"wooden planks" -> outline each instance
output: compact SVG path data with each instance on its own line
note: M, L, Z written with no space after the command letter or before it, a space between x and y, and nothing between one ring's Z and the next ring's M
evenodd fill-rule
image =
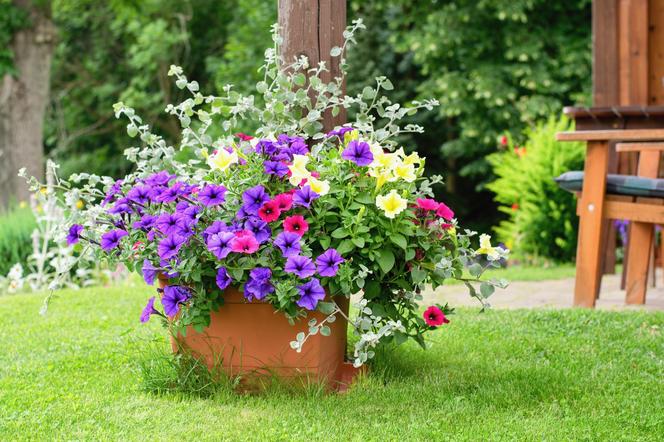
M664 142L634 142L630 143L616 143L616 152L644 152L657 151L659 152L664 151Z

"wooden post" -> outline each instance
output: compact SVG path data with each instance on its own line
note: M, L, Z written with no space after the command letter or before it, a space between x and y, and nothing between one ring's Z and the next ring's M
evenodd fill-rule
M330 51L334 46L343 46L343 32L346 26L346 0L279 0L278 11L278 20L283 40L281 54L287 63L292 63L295 57L304 55L308 58L310 66L315 66L322 60L329 71L321 75L321 79L328 82L334 78L340 76L339 57L330 57ZM331 113L323 116L324 131L328 131L346 122L346 114L342 111L336 117L332 117Z

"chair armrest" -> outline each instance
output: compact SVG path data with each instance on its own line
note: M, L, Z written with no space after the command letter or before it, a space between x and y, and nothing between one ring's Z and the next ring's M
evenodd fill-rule
M616 152L633 152L656 151L660 152L664 151L664 142L642 142L622 143L616 143Z

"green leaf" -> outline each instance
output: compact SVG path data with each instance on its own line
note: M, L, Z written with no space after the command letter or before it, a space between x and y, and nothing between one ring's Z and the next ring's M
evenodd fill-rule
M484 298L487 298L493 294L495 290L494 286L488 282L483 282L480 286L480 292Z
M379 265L381 269L384 273L388 273L394 266L395 262L395 258L393 252L389 249L383 248L378 251L379 255L377 260Z
M348 230L342 227L340 227L333 231L331 235L334 239L335 238L339 239L347 237L349 234Z
M359 248L360 248L364 247L365 243L365 242L364 238L360 237L354 237L350 240Z
M341 55L342 53L342 48L337 46L335 46L331 48L330 52L330 56L333 57L337 57Z
M372 299L377 297L380 295L381 289L380 285L377 281L373 280L372 280L365 282L364 293L364 297L367 299Z
M407 240L403 235L394 233L390 235L390 238L391 242L392 242L400 247L405 250L407 249L407 244L408 246Z
M336 308L334 303L332 302L319 302L318 305L318 310L322 313L326 315L328 315L334 312L335 308Z
M331 333L330 327L326 325L324 325L320 327L320 334L323 336L329 336Z
M389 79L385 79L383 83L382 84L382 88L387 91L395 89L392 83Z
M469 274L470 273L473 277L477 277L480 276L483 270L482 266L477 263L475 263L468 267Z
M419 284L423 282L426 278L427 276L427 272L419 268L413 268L411 271L411 278L414 284Z
M298 86L304 86L306 82L306 78L304 74L302 73L297 73L293 78L294 83Z
M342 255L342 256L353 250L355 246L352 241L346 239L341 242L341 243L337 249L338 253Z

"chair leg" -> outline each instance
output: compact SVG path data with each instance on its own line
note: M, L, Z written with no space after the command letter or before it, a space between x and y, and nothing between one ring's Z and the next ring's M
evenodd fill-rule
M644 304L648 281L648 269L651 253L653 234L654 229L652 224L639 222L632 222L631 224L629 237L626 290L626 304Z
M602 256L604 251L601 247L602 229L603 226L602 219L592 213L584 214L580 217L576 264L577 265L575 289L574 304L576 306L593 308L601 287L602 265Z

